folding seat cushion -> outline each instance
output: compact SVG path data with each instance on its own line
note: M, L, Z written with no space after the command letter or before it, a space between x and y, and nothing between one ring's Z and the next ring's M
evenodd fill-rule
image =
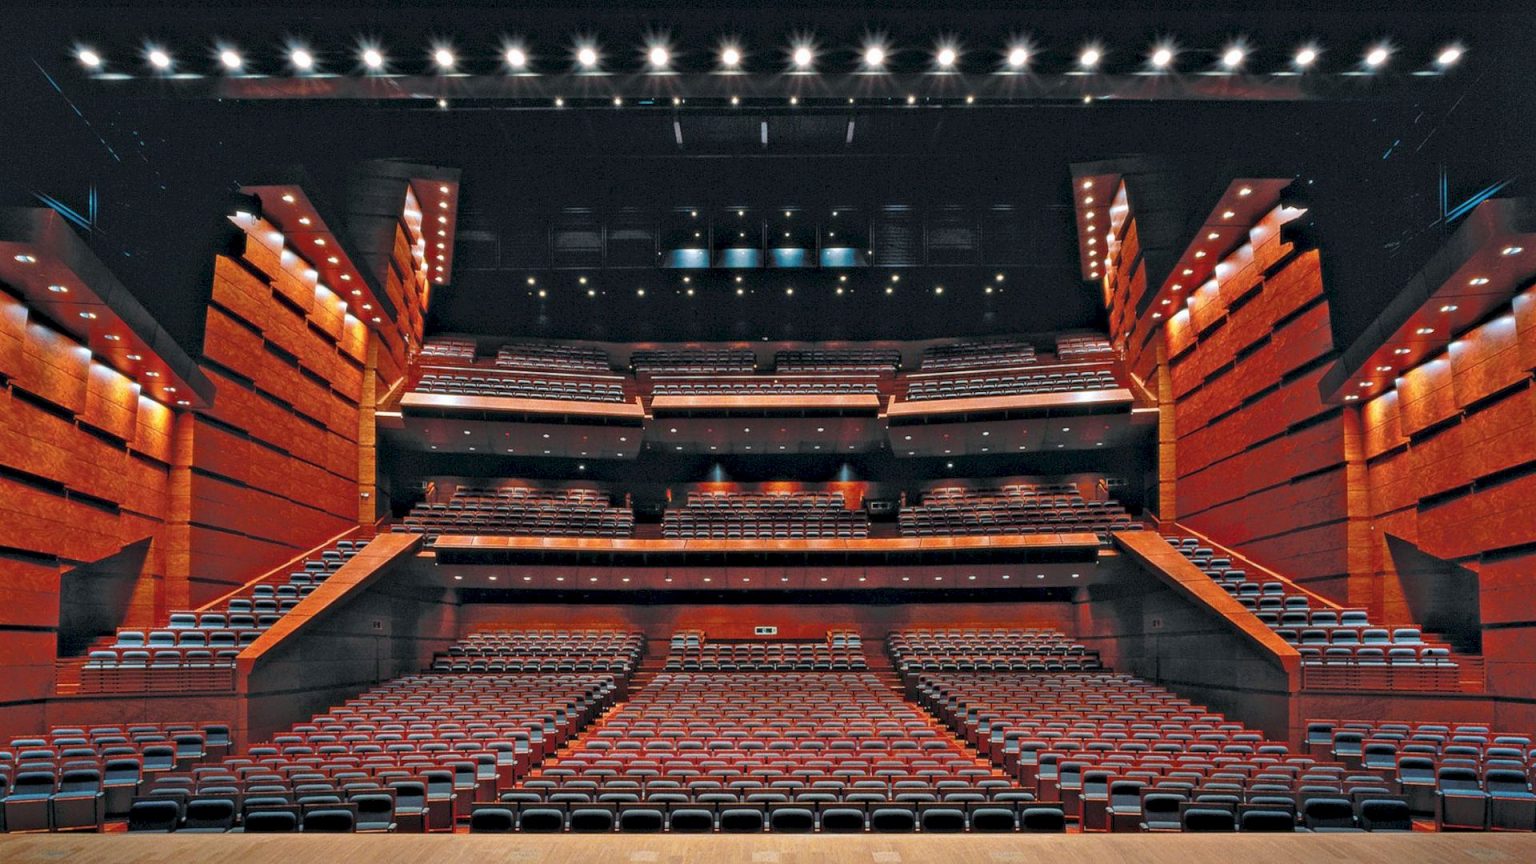
M1488 794L1484 789L1475 768L1442 764L1437 773L1437 827L1464 828L1479 830L1486 828L1488 819Z
M186 807L182 826L178 829L179 833L224 833L234 829L236 810L234 799L226 797L198 797L189 801Z
M1029 833L1065 833L1065 814L1059 807L1027 807L1021 812L1019 820L1020 830Z
M498 807L483 807L474 810L471 814L469 826L471 833L510 833L515 829L516 819L512 810Z
M151 832L164 833L176 830L183 814L180 806L176 801L148 799L134 802L128 812L127 830L134 832Z
M681 833L705 833L712 832L715 826L714 815L709 810L687 807L672 810L668 822L669 831Z
M242 821L242 830L246 833L291 833L299 830L299 818L292 810L274 809L272 810L258 810L247 813Z
M22 770L15 774L8 794L0 807L8 832L45 831L51 828L51 798L57 789L57 777L52 770Z
M1488 827L1494 829L1526 831L1536 829L1536 798L1524 770L1499 768L1485 771L1484 779L1486 792L1488 796Z
M1182 830L1179 818L1180 805L1185 801L1185 795L1174 793L1151 792L1144 795L1142 802L1142 816L1139 828L1144 831L1173 831Z
M1234 811L1223 807L1191 806L1183 811L1180 817L1183 831L1191 833L1215 833L1235 831L1237 827Z
M620 811L618 827L620 831L631 833L657 833L662 831L665 825L664 810L645 807L625 809Z
M356 830L360 832L393 832L397 827L394 816L395 806L394 798L390 794L382 792L365 792L350 796L349 803L356 809Z
M830 807L822 810L821 819L821 828L823 832L832 833L862 833L866 827L866 817L864 811L855 808L843 807Z
M1367 831L1413 831L1412 817L1408 804L1400 799L1367 799L1359 801L1357 808L1358 826Z
M577 833L602 833L613 832L615 825L615 816L613 811L608 809L579 807L571 810L568 822L570 830Z
M59 786L52 799L52 826L54 830L82 829L101 830L105 819L105 805L101 770L94 768L79 768L64 771L60 777Z
M812 833L816 826L815 814L812 809L803 807L778 807L771 810L769 816L769 829L778 833Z
M955 833L965 831L967 826L966 812L959 808L940 807L926 809L921 812L919 821L922 831L926 833Z
M1239 830L1246 833L1294 833L1297 827L1295 817L1289 810L1279 809L1263 809L1250 806L1242 811L1239 821Z
M1309 831L1324 833L1353 832L1361 830L1357 824L1354 813L1354 809L1349 799L1340 797L1315 797L1307 800L1302 806L1302 824Z
M1017 815L1014 810L1004 807L979 807L972 811L970 818L970 829L975 832L992 833L1011 832L1017 829L1018 824Z

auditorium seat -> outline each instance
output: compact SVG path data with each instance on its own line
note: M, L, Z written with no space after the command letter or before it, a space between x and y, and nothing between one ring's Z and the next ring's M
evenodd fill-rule
M233 800L226 798L199 798L191 799L187 804L182 825L176 829L179 833L226 833L233 829L235 825L237 811Z
M1000 338L981 340L964 340L928 347L923 350L919 366L923 372L982 368L1006 368L1034 364L1037 358L1034 345L1029 341L1013 338Z
M424 502L416 505L403 519L391 526L391 532L424 534L429 545L440 534L474 534L530 536L624 537L633 534L634 514L628 507L613 506L607 494L592 488L543 489L528 485L515 484L498 487L457 486L447 502Z
M848 509L842 492L707 492L693 491L681 507L669 507L664 515L663 536L671 538L734 538L757 539L824 538L861 538L869 535L868 517L861 511Z
M128 812L127 831L134 832L167 833L177 830L183 812L178 802L162 799L150 799L133 802Z
M510 809L495 807L482 807L474 810L471 815L469 829L471 833L511 833L516 826L514 813Z

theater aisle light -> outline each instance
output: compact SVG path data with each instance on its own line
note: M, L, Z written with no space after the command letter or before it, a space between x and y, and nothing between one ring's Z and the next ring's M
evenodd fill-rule
M301 73L307 73L313 71L315 64L314 56L307 49L300 47L294 47L289 50L289 62L295 70Z

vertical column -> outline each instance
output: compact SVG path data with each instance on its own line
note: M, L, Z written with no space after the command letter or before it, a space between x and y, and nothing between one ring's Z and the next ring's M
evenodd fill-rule
M1360 409L1345 406L1342 416L1345 480L1347 598L1349 605L1367 608L1373 620L1380 620L1384 613L1384 586L1385 550L1375 535L1370 517L1371 498Z
M1156 339L1156 368L1155 391L1158 402L1159 419L1158 426L1158 517L1167 523L1178 519L1177 499L1177 432L1175 420L1175 403L1171 374L1168 367L1168 350L1165 330Z
M145 586L141 585L133 607L133 619L147 614L147 620L133 620L129 622L141 626L151 626L164 619L172 608L187 608L191 605L190 590L191 568L191 528L193 504L192 481L196 417L191 411L176 412L172 425L171 462L168 478L165 526L159 544L163 550L164 574L151 588L153 600L147 603L141 602Z
M359 403L358 456L358 524L364 527L372 526L380 516L377 491L377 427L375 419L379 386L378 364L379 354L379 340L370 332L367 337L366 358Z

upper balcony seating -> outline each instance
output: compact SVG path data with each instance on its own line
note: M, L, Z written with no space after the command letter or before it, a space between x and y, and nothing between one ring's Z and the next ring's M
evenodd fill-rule
M517 375L472 369L461 371L437 370L425 372L414 388L416 392L438 394L577 401L622 403L626 401L623 384L618 382L536 377L527 372Z
M473 365L476 355L476 341L472 339L449 337L441 337L429 341L422 346L419 356L422 362L447 365Z
M471 633L434 660L433 671L469 673L515 673L598 672L626 676L632 673L644 653L645 643L642 634L618 631L587 630L569 631L560 630L538 631L491 628Z
M929 490L919 503L906 505L898 515L902 534L909 536L930 536L1094 532L1106 543L1110 531L1135 529L1141 526L1115 501L1086 501L1072 484L1012 484L994 489L973 489L966 487L941 487Z
M690 492L685 507L667 509L663 523L663 536L670 538L750 538L773 539L806 538L860 538L868 536L868 518L862 511L853 511L846 508L842 492Z
M1113 389L1119 386L1111 370L1106 368L1082 369L1042 367L1036 370L974 376L958 375L939 378L911 380L904 398L909 401L1044 394Z
M780 372L856 373L870 373L887 374L894 373L900 365L901 360L900 351L893 349L816 349L812 350L778 350L774 356L775 369Z
M1298 649L1304 666L1356 666L1424 670L1444 669L1444 684L1455 685L1457 664L1446 645L1425 638L1417 627L1387 628L1373 625L1365 610L1324 608L1310 597L1282 581L1252 581L1245 570L1233 567L1231 559L1203 545L1194 537L1164 537L1171 544L1276 633Z
M887 640L887 648L899 672L908 675L926 672L1068 672L1097 671L1103 669L1097 653L1051 629L955 628L953 629L892 631Z
M494 364L500 368L525 369L566 372L591 372L608 373L612 371L607 355L599 349L565 345L521 343L511 343L500 346Z
M636 374L751 374L755 369L756 355L749 349L702 349L660 349L635 351L631 356L631 366Z
M489 534L537 536L626 537L633 535L634 515L628 508L612 506L606 493L591 489L546 490L520 486L496 489L458 487L449 503L418 503L403 520L390 528L393 532L423 533L430 544L440 534Z
M1036 353L1033 344L1020 340L973 340L929 347L923 350L920 365L922 372L984 368L1005 368L1036 363Z
M1056 353L1059 361L1070 362L1081 360L1091 360L1113 355L1113 348L1106 337L1098 334L1075 334L1059 336L1056 341Z
M667 672L832 672L863 671L868 667L858 634L847 635L818 642L708 642L700 634L681 632L672 637L670 653L664 667Z
M817 380L813 378L778 378L764 376L755 378L731 378L712 380L673 381L657 380L652 389L653 396L772 396L879 395L879 390L875 381L845 380Z
M108 818L124 816L133 800L147 785L208 758L220 758L231 750L231 730L227 724L153 723L145 724L57 727L42 735L14 737L0 752L0 832L42 831L75 829L102 830Z
M1405 797L1414 813L1435 816L1437 828L1485 830L1536 830L1536 796L1532 792L1530 778L1536 770L1536 753L1530 733L1500 732L1486 723L1363 720L1359 721L1314 720L1307 723L1305 740L1310 753L1365 770L1380 772L1387 784Z
M303 569L290 573L283 584L267 583L254 586L247 594L228 600L221 611L180 611L171 613L166 627L158 629L119 629L115 643L91 650L83 667L82 688L87 691L110 690L118 686L121 671L148 672L232 667L238 653L276 623L366 545L366 541L344 540L303 563Z

